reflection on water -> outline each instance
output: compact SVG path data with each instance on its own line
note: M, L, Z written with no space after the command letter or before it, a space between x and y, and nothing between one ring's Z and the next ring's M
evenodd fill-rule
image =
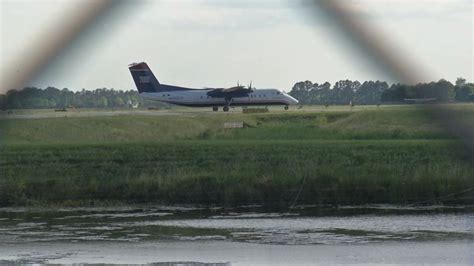
M352 207L340 208L336 210L306 207L284 212L264 212L257 207L240 208L231 210L218 208L208 209L177 207L148 207L61 209L16 209L8 208L0 209L0 243L50 242L59 241L75 242L88 241L117 241L136 242L146 240L187 241L204 240L227 241L237 241L264 244L307 245L316 244L367 243L394 241L469 240L474 239L474 213L470 207L450 208L427 207L423 208L397 208L392 206Z

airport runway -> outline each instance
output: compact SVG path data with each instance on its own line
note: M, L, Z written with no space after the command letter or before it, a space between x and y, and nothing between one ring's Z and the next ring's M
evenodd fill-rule
M90 117L113 116L135 115L146 116L164 116L185 115L192 116L196 115L209 114L213 114L213 111L206 111L202 110L198 111L162 110L119 110L113 111L103 110L91 111L71 111L67 112L43 111L35 113L34 112L20 113L5 114L5 113L0 114L0 119L32 119L53 118L76 117ZM236 112L237 111L232 111L228 113Z
M137 109L82 109L76 109L65 111L56 111L52 109L46 109L30 110L26 109L6 111L0 111L0 119L30 119L53 118L76 117L89 117L112 116L137 115L144 116L172 116L179 115L190 116L205 115L228 114L242 114L242 108L240 107L231 108L228 113L221 110L214 112L209 108L186 108L174 107L169 109L164 108L155 110ZM290 107L290 110L285 111L280 107L271 106L273 107L269 107L269 113L274 113L311 112L343 112L367 110L377 108L389 108L392 106L375 107L377 106L358 106L353 108L346 106L333 106L326 108L323 106L311 106L302 108L298 107Z

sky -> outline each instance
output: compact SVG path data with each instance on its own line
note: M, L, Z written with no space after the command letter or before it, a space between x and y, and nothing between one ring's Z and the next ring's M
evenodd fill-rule
M102 87L128 90L134 87L127 65L133 62L146 61L161 83L199 88L206 87L231 87L238 82L245 85L250 82L258 88L278 88L288 92L296 82L307 80L320 83L327 81L332 83L344 79L364 81L369 80L393 81L375 65L369 63L365 55L355 48L323 13L311 7L304 1L285 1L281 0L253 1L248 0L206 1L176 0L172 1L149 1L126 6L116 11L112 17L95 25L92 33L68 50L40 77L30 82L30 86L66 88L74 90L102 88ZM400 53L410 58L426 74L419 82L443 79L454 82L458 76L473 81L474 1L468 0L350 0L357 18L373 25L383 33L385 41ZM2 81L7 78L7 69L20 64L25 58L25 52L35 48L35 42L52 35L68 15L83 7L83 0L14 1L0 0L1 24L0 60Z

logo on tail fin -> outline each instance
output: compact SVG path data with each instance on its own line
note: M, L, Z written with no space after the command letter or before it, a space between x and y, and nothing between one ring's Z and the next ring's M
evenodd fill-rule
M160 83L156 78L151 70L145 62L135 63L128 66L135 84L139 92L139 93L148 92L156 92L160 91Z
M138 77L140 78L140 83L150 83L150 77L148 76L142 76Z

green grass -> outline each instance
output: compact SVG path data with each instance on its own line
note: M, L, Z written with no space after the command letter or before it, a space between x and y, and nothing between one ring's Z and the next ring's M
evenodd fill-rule
M100 202L156 202L168 204L198 204L232 206L246 204L260 204L268 206L289 206L294 202L299 190L298 204L356 204L379 203L408 204L445 202L451 204L467 204L473 202L469 195L456 193L474 187L474 163L463 156L462 144L447 134L423 112L413 107L398 107L347 112L340 111L271 113L265 114L193 114L174 116L129 115L106 117L81 117L3 120L2 134L6 141L0 148L0 206L42 204L88 204ZM456 113L468 123L473 122L474 107L469 106L455 106ZM224 121L245 121L251 127L240 129L223 129Z
M4 119L3 137L10 144L25 143L75 143L148 142L178 140L205 139L247 140L256 139L260 140L323 139L441 139L450 138L432 121L428 120L423 112L418 111L413 107L386 108L375 110L363 110L356 112L329 111L323 112L297 112L258 114L213 114L205 113L155 116L141 115L104 116L92 117L68 117L33 119ZM243 121L252 127L234 130L224 129L222 124L226 121ZM474 114L474 108L467 108L457 111L461 114Z

